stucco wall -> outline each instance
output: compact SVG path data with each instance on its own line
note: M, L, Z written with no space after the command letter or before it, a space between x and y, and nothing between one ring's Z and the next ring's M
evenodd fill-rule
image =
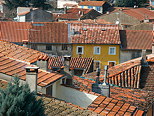
M122 63L129 60L139 57L141 57L142 51L143 50L121 50L120 53L120 63ZM150 50L146 51L146 54L151 54L152 52L153 51Z
M119 65L119 52L120 48L119 45L108 45L92 44L73 44L73 48L72 55L74 57L78 57L79 55L77 53L77 46L83 46L84 48L84 54L83 52L82 57L90 57L95 59L93 60L100 61L101 63L101 67L102 69L104 65L108 65L108 61L115 61L117 65L118 63ZM109 55L109 47L116 47L116 55ZM101 51L100 52L102 53L98 54L94 54L94 47L97 46L101 47Z
M56 92L57 92L55 97L66 101L67 102L73 103L74 104L85 108L91 104L98 96L93 95L78 91L78 90L68 87L63 86L59 84L57 84L56 88Z
M68 45L68 50L62 50L62 44L36 44L37 46L37 50L43 52L44 52L50 55L50 56L53 55L63 56L66 55L71 55L72 46L68 44L67 47ZM52 50L46 50L46 45L51 45L52 46Z

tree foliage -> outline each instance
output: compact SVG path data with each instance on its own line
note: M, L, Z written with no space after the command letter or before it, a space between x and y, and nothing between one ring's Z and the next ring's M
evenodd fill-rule
M146 3L146 0L116 0L115 5L115 6L122 7L134 7L135 5L140 7L141 6L145 3Z
M41 8L46 9L52 8L52 6L46 2L48 1L46 0L3 0L5 1L5 5L9 8L11 9L19 7L37 7Z
M43 103L41 99L37 100L36 98L36 94L34 92L30 92L29 86L27 84L23 85L19 85L19 79L17 78L15 78L12 83L9 83L7 88L4 90L0 90L0 116L44 116L44 110Z

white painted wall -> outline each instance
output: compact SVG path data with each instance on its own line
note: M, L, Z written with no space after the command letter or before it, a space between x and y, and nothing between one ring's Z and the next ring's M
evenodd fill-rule
M56 96L54 96L54 97L67 101L65 102L69 102L84 108L86 108L99 96L97 96L90 94L82 92L72 88L63 86L59 84L59 86L57 83L56 90Z
M25 15L21 15L23 16L17 16L17 21L20 22L25 22Z
M58 0L57 3L57 8L64 8L63 5L67 3L70 4L78 5L76 4L79 4L75 1L70 1Z

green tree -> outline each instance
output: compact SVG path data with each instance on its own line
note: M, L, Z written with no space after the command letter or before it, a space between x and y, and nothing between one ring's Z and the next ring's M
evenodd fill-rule
M115 6L122 7L132 7L136 4L134 4L134 0L116 0L115 5Z
M27 84L23 85L20 85L19 83L19 79L17 78L15 78L12 83L9 83L7 88L4 90L0 90L0 116L44 116L44 110L43 103L41 99L37 100L36 98L36 94L34 92L30 92L29 86Z
M52 7L51 5L47 3L47 0L3 0L5 1L5 5L9 8L11 9L19 7L28 7L32 6L33 7L37 7L45 9L53 8Z
M115 5L115 6L122 7L134 7L135 5L139 7L144 6L144 4L148 1L146 0L116 0Z

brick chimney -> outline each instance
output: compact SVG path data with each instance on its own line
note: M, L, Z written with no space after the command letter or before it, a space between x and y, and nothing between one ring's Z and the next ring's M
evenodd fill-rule
M104 72L105 70L104 75L104 80L102 84L99 80L100 72L100 70L97 70L97 74L96 83L92 84L92 91L100 94L105 96L110 97L110 88L109 84L106 83L107 73L108 67L107 64L104 68Z
M39 67L25 67L26 71L26 81L29 86L31 91L35 91L37 94L37 83L38 75L38 71Z

